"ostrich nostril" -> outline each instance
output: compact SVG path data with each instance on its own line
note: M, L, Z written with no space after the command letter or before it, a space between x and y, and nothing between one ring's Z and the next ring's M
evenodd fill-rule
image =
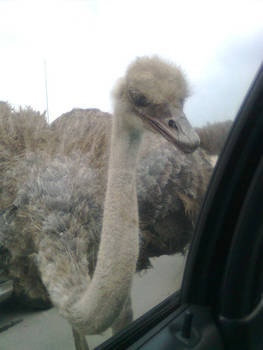
M174 129L178 130L178 128L175 121L171 119L168 121L168 126L172 128L176 128Z

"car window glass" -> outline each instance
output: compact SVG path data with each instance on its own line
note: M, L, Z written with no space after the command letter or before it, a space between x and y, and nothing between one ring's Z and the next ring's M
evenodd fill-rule
M96 333L86 337L91 349L122 329L180 288L188 249L207 186L236 114L262 60L263 44L262 5L261 1L198 1L175 2L171 1L64 1L0 1L0 8L0 198L0 348L11 350L19 345L19 349L74 349L74 342L70 322L75 326L75 338L84 333ZM113 125L113 113L122 121ZM141 130L146 128L141 139ZM88 321L82 321L89 314Z

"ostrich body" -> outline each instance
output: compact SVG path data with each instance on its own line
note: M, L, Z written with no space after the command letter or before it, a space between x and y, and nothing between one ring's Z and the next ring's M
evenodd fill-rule
M166 140L151 133L146 133L143 138L141 146L137 169L137 187L141 236L139 260L137 266L138 270L145 269L150 264L149 257L157 257L161 255L167 255L184 252L185 246L189 242L212 171L209 157L205 151L199 148L194 153L183 153ZM59 117L51 126L58 138L55 148L60 152L68 156L75 153L82 154L90 154L89 163L96 172L100 184L101 198L105 196L107 168L109 157L109 150L112 119L112 115L93 109L76 109ZM84 135L89 135L85 140Z
M21 152L21 158L15 159L10 172L7 167L1 179L8 181L2 185L3 192L1 208L5 208L6 224L2 220L0 239L13 255L2 249L2 254L7 256L5 268L7 273L15 281L15 292L19 301L36 308L48 307L51 303L49 296L42 282L35 258L39 247L31 242L37 242L39 237L53 234L55 238L59 232L64 232L63 244L68 245L73 241L78 248L79 260L88 259L88 267L91 275L95 268L101 232L103 204L106 191L107 167L109 156L112 116L97 110L82 110L78 109L64 115L51 124L52 133L42 122L42 118L31 118L30 113L15 122L20 131L27 120L29 125L37 125L38 119L43 129L41 139L45 140L44 134L52 148L44 151L29 146L27 141L19 140L19 145L27 143L27 153ZM140 251L137 263L137 271L151 267L149 258L184 252L185 246L189 241L212 170L207 154L199 148L195 152L186 154L180 151L164 139L147 132L142 141L137 170L137 186L140 226ZM90 219L87 224L86 215L79 215L87 207ZM33 211L41 207L41 216L38 210L34 216ZM78 228L74 228L70 223L78 224ZM11 151L7 153L9 159L12 158ZM31 140L31 144L39 146L35 141ZM13 187L21 188L18 193ZM32 217L30 226L27 218ZM33 207L27 203L36 203Z
M88 155L71 153L71 155L57 154L51 149L35 154L26 154L13 168L25 169L30 162L32 166L27 175L28 181L18 189L16 197L6 209L1 223L2 241L10 250L15 245L13 237L19 226L24 228L22 235L28 235L28 257L33 265L38 267L41 280L48 291L52 301L58 308L60 312L80 334L94 334L99 333L111 326L118 331L118 317L122 317L123 311L128 303L132 279L135 271L140 249L138 207L136 187L136 170L145 128L163 135L165 139L187 153L194 151L199 143L199 138L189 124L183 113L183 101L187 94L187 86L181 73L176 66L164 62L155 57L138 59L128 69L125 77L118 83L114 93L115 105L111 134L109 165L103 216L100 221L102 228L100 235L100 222L97 226L93 219L100 217L101 207L96 205L95 196L102 200L105 192L104 186L100 186L100 169L87 169ZM91 190L84 187L92 182ZM71 183L73 178L82 180ZM13 254L19 256L18 250ZM55 132L52 137L57 138ZM94 205L87 206L87 202Z

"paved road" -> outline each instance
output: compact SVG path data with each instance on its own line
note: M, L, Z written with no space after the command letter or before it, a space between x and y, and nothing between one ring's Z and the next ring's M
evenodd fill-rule
M0 350L74 350L73 340L69 324L62 318L58 314L57 310L53 308L51 310L39 312L26 312L14 306L12 308L8 305L2 305L0 309L0 327L9 323L20 321L8 329L0 333ZM132 302L135 318L140 316L151 308L156 305L180 287L182 274L184 263L184 258L180 255L172 257L161 257L152 261L154 268L140 275L135 277L132 290ZM87 338L91 350L112 335L110 330L99 336L90 336Z

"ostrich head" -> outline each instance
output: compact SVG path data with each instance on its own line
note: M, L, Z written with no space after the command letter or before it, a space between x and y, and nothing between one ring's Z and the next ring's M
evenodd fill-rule
M129 126L138 131L142 131L146 129L157 132L184 152L192 152L199 146L200 141L198 136L191 126L184 114L183 109L184 102L189 93L187 83L181 71L176 65L166 62L156 56L137 58L128 68L125 77L119 80L113 92L113 96L115 100L115 113L121 115L125 123L125 127Z

